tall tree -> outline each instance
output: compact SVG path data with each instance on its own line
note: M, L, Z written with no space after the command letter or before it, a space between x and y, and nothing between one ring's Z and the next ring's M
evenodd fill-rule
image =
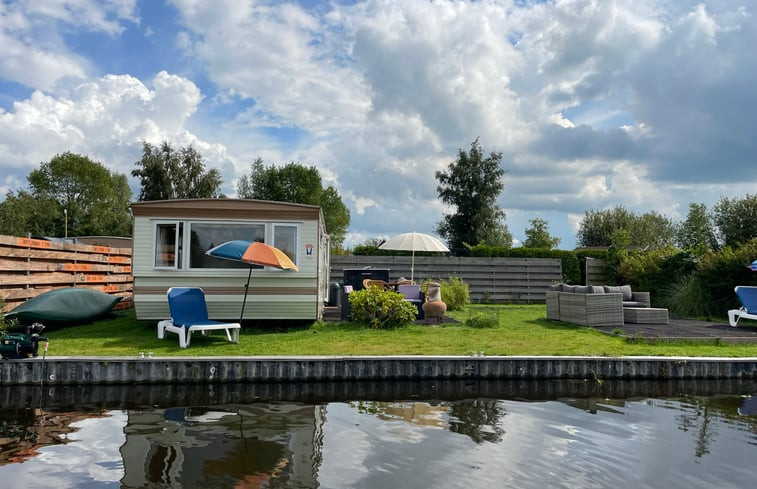
M713 220L717 228L720 242L726 246L734 247L747 242L757 237L757 194L751 195L748 194L744 197L731 199L724 197L713 207Z
M455 207L455 213L444 216L437 226L437 231L440 236L446 239L452 248L460 248L482 244L501 246L510 246L513 239L505 224L506 213L496 205L497 199L504 187L501 179L505 172L500 166L502 157L501 153L492 152L486 158L477 138L472 144L469 153L459 149L457 160L449 164L446 171L438 171L434 174L438 182L437 191L442 202Z
M548 229L548 223L546 220L539 218L529 220L530 227L525 230L526 239L523 243L523 247L532 248L544 248L551 249L557 247L560 241L560 238L551 236Z
M335 249L340 248L345 238L350 219L349 210L343 202L338 192L333 186L323 187L320 173L315 166L307 167L301 164L292 162L282 167L270 166L266 168L261 158L257 158L251 165L250 173L240 178L237 183L237 196L241 198L247 198L316 205L320 206L323 212L326 230L330 237L331 247Z
M671 220L655 212L649 212L639 216L619 205L612 209L586 211L577 234L579 246L585 247L618 245L619 242L626 242L631 245L641 247L658 248L672 244L675 229Z
M718 246L717 240L713 226L712 217L708 214L706 206L700 203L689 203L689 211L686 220L679 224L677 228L675 237L676 243L680 248L693 251L700 255L709 250L717 250Z
M0 206L0 220L1 232L19 235L30 233L49 236L118 235L131 235L131 218L128 210L131 194L125 175L111 172L101 164L81 155L66 152L55 156L48 162L44 162L28 175L29 190L6 195L6 199Z
M583 247L610 246L612 239L613 232L618 229L629 230L634 217L633 214L627 210L622 206L618 206L613 209L601 210L587 210L580 224L577 236L578 245Z
M206 171L202 156L191 145L175 151L169 143L164 141L159 147L143 141L143 153L140 161L135 162L136 169L131 172L132 176L139 178L141 187L138 199L139 201L202 198L215 198L220 196L221 177L217 169L211 169Z

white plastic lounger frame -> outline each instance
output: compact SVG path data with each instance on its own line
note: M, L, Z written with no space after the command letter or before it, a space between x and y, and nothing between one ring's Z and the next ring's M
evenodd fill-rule
M238 343L241 326L240 323L227 323L210 320L208 316L204 293L199 287L173 287L168 290L167 295L172 319L160 321L158 325L158 338L163 339L166 331L178 333L179 339L179 347L184 348L189 346L192 333L198 331L205 335L214 330L225 330L228 341L234 343Z
M757 287L751 286L738 286L734 289L742 305L743 306L739 309L728 310L729 324L733 327L737 327L739 320L743 318L757 320Z

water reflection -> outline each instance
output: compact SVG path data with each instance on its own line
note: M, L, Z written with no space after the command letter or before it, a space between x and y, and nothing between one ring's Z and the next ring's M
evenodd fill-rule
M205 488L428 487L626 487L631 479L636 487L701 487L712 483L722 487L744 487L754 482L753 462L757 457L757 414L749 397L755 386L750 382L722 383L717 394L717 383L609 385L555 384L551 386L481 382L460 384L430 383L389 384L390 393L380 393L377 386L357 385L352 398L344 396L345 385L317 385L139 386L52 390L3 387L0 414L0 479L24 487L196 487ZM498 393L498 397L468 397L465 391ZM311 400L291 401L292 388ZM628 397L603 397L620 391L633 394ZM673 389L677 395L648 395ZM522 397L527 391L539 395ZM172 402L168 390L178 398Z
M324 406L271 403L260 403L252 405L224 405L211 408L176 408L129 411L126 425L123 429L127 439L120 449L126 471L121 481L124 487L300 487L317 487L315 475L320 457L320 441Z

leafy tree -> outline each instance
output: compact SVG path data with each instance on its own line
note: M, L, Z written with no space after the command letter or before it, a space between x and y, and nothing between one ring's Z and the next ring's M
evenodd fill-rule
M16 192L8 192L5 199L0 205L0 234L16 236L24 236L29 233L35 236L64 236L56 231L56 225L63 217L57 203L51 198L37 198L24 189Z
M216 198L221 196L220 191L221 179L218 170L212 169L206 171L202 156L191 145L175 151L168 142L164 142L158 147L143 141L143 153L140 161L135 162L136 169L131 172L132 176L140 179L141 189L138 197L139 201L203 198Z
M539 218L529 220L531 227L525 230L526 239L523 243L523 247L532 248L544 248L551 249L557 247L560 241L560 238L551 236L548 229L548 223L546 220Z
M614 231L620 229L629 230L634 217L633 214L622 206L618 206L613 209L601 210L591 210L585 211L584 217L581 221L577 235L578 245L583 247L610 246L612 242L612 236Z
M486 158L477 138L472 144L468 154L460 148L457 160L449 164L446 171L438 171L434 174L438 182L437 191L441 201L457 208L454 214L444 216L437 226L437 231L440 236L446 239L452 248L472 247L481 244L496 246L510 246L513 239L505 224L505 212L496 205L497 199L504 187L501 179L505 172L500 166L502 154L493 152Z
M111 172L101 164L81 155L66 152L55 156L48 162L43 162L39 168L28 175L29 191L19 190L16 194L8 193L5 200L0 206L0 225L3 233L22 235L29 233L48 236L115 235L131 235L131 218L128 210L131 194L125 175Z
M740 244L745 243L757 237L757 194L753 195L747 195L743 198L739 199L738 198L730 199L724 197L713 207L713 220L718 230L719 238L720 242L724 245L734 247Z
M679 224L676 230L675 237L676 244L683 249L690 250L699 255L709 251L718 249L717 239L714 231L712 218L708 213L705 204L689 203L689 211L686 220Z
M675 228L671 220L655 212L651 212L638 216L621 206L617 206L612 209L586 211L577 234L579 246L583 247L631 245L641 247L656 248L672 244Z
M635 217L630 231L632 244L637 246L651 248L655 249L672 245L674 241L675 229L675 225L673 221L654 211Z
M326 229L329 235L332 249L339 249L344 241L350 220L349 210L343 202L337 190L332 185L324 188L320 173L314 166L306 167L301 164L292 162L282 167L269 166L265 167L261 158L257 158L252 164L250 174L241 177L237 184L237 197L314 205L320 206L323 212Z

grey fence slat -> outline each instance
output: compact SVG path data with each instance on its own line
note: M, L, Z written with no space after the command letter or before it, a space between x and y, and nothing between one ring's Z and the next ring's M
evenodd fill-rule
M604 260L598 259L587 258L585 268L586 274L586 285L606 284L605 264Z
M446 279L450 277L459 277L469 285L471 300L475 302L483 300L505 303L537 303L545 301L545 292L549 284L562 281L562 271L560 258L497 258L475 257L423 256L415 258L414 269L414 277L418 283L431 279ZM342 282L344 278L344 269L356 269L369 267L389 269L389 279L410 278L411 256L339 256L331 256L330 281Z

